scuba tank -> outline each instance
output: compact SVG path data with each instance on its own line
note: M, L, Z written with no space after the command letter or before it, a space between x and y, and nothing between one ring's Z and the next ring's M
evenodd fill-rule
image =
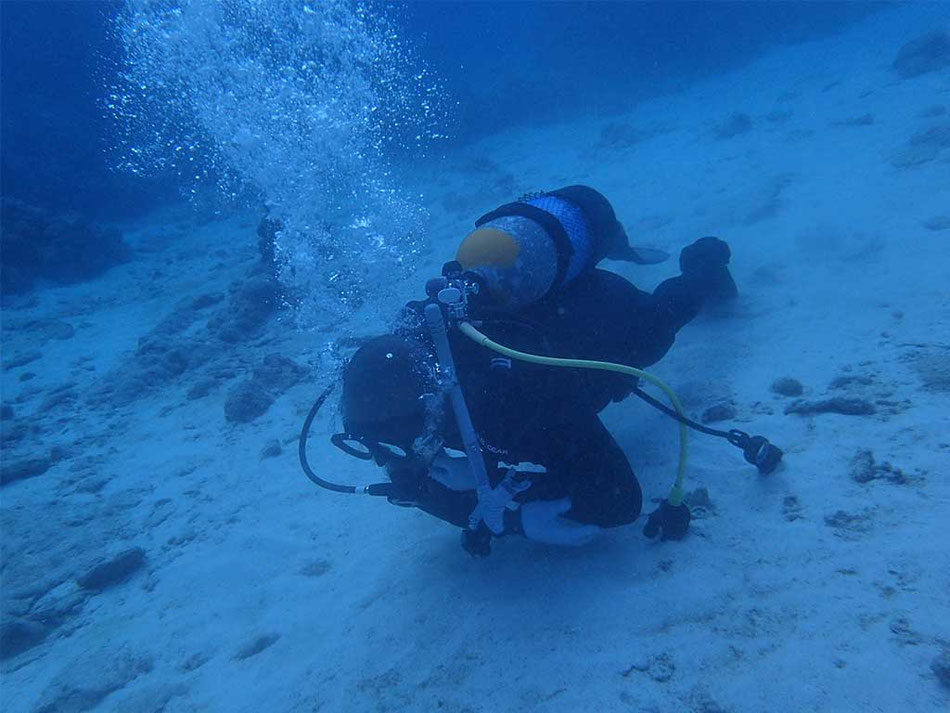
M489 301L493 306L508 310L516 310L540 301L557 288L567 284L606 258L649 264L667 259L665 253L630 246L625 232L607 199L593 188L577 185L546 193L529 194L515 202L506 204L480 218L474 231L464 238L458 250L455 261L463 271L478 279L484 287Z

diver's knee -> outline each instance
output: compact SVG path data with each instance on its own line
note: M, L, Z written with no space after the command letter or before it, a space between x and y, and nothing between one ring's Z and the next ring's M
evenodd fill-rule
M630 483L614 488L610 494L608 507L601 511L593 524L606 528L618 527L634 523L642 511L642 493L638 482L635 479Z

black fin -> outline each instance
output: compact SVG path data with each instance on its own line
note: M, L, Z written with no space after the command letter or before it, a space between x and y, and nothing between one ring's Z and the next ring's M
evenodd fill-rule
M606 258L617 260L631 262L643 265L649 265L661 263L665 261L670 257L669 253L659 249L643 247L637 247L626 245L607 255Z

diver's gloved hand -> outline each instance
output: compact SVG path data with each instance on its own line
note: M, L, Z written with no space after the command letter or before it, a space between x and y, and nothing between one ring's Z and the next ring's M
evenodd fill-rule
M665 498L658 509L651 513L642 533L648 538L654 539L659 533L662 541L683 539L688 532L691 516L689 508L684 504L674 506L670 504Z
M727 243L716 237L703 237L683 249L680 255L680 268L684 278L697 285L706 297L714 299L729 299L738 295L738 291L727 267L731 257L731 252Z
M464 454L452 456L444 448L432 461L429 467L429 476L451 490L458 491L474 490L476 486L474 476L468 459Z
M565 546L579 546L589 543L604 531L596 525L585 525L560 517L572 507L569 498L552 501L533 501L522 504L520 508L522 530L528 539L547 544Z

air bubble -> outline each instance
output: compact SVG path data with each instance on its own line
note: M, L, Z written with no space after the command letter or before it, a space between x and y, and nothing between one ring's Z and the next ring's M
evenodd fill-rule
M238 1L179 0L175 9L149 0L129 0L115 26L126 53L110 103L123 137L116 151L126 169L145 175L177 170L184 191L199 196L215 185L222 200L251 195L257 205L267 203L270 217L284 225L276 239L277 269L287 294L297 295L296 318L303 327L338 323L361 306L391 310L392 292L419 263L425 240L426 213L420 200L403 194L392 182L389 158L392 151L425 150L426 137L439 137L445 103L437 82L411 56L388 19L341 0L301 5L296 0Z

